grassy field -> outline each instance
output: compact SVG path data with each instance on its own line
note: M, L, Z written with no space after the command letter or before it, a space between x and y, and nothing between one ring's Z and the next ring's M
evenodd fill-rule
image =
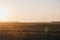
M60 40L60 23L0 23L0 40Z

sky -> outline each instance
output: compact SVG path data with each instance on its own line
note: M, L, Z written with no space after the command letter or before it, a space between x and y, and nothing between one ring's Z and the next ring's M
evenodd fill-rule
M6 13L5 16L3 17L3 19L0 18L0 21L4 20L3 21L19 21L19 22L49 22L49 21L60 21L60 0L0 0L0 8L6 10L7 12ZM1 13L0 14L1 14ZM7 16L6 15L7 15ZM6 17L5 16L6 16ZM4 18L5 17L5 18Z

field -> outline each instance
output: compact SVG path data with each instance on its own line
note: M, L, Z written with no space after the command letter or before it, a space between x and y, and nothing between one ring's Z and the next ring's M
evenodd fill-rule
M15 23L11 22L13 23L0 23L0 40L60 40L60 23Z

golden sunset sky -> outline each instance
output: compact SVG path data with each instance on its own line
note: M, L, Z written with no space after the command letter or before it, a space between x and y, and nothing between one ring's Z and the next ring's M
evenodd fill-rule
M4 22L5 21L13 21L26 22L43 22L48 21L46 22L53 21L60 21L60 0L0 0L0 21Z

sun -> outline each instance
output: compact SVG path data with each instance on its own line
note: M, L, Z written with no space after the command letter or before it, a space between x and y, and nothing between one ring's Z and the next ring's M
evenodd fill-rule
M0 7L0 21L6 20L6 19L8 16L8 8L2 7Z

